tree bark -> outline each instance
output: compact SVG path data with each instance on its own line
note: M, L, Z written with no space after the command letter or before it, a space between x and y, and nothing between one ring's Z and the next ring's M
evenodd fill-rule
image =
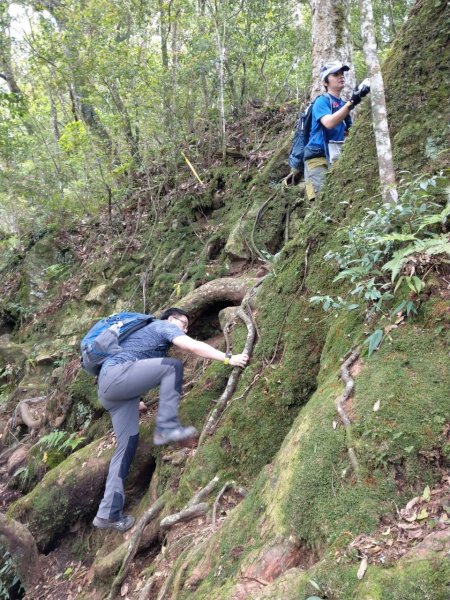
M17 570L17 574L23 586L27 590L38 582L41 571L39 560L40 556L38 552L37 546L34 538L25 526L17 521L0 513L0 546L6 548L12 557Z
M396 181L388 123L384 86L380 63L378 58L372 4L371 0L360 0L361 13L362 17L361 24L364 54L370 76L371 90L370 94L375 138L382 195L384 203L396 203L398 196L396 186Z
M356 81L352 57L352 48L349 24L349 0L311 0L312 14L312 70L313 82L311 92L311 99L325 90L319 76L320 69L327 61L338 60L350 66L350 70L346 75L346 84L343 95L348 96L354 87Z

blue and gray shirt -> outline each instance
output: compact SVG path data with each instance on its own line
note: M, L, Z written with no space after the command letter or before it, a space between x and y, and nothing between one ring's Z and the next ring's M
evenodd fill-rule
M123 351L112 356L105 361L102 366L102 371L113 365L150 358L161 358L166 356L173 340L177 337L186 335L180 328L166 320L156 320L151 323L129 335L120 345Z

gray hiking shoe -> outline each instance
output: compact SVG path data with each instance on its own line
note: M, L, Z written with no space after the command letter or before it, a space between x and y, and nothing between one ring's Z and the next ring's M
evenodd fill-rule
M198 436L198 433L195 427L191 426L185 427L180 426L172 429L164 430L155 430L154 434L153 439L154 444L158 446L173 443L182 442L187 440Z
M96 516L93 521L93 525L97 528L102 529L110 529L115 530L121 532L125 532L133 526L135 522L135 518L131 516L123 516L117 520L106 519Z

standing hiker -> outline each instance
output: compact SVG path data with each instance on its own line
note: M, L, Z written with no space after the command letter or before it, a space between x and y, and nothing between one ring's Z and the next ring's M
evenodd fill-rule
M183 427L178 418L178 408L183 378L183 365L180 360L166 357L171 344L201 357L222 361L227 364L244 368L249 358L246 353L234 355L220 351L205 343L194 339L186 335L189 323L189 315L181 309L169 308L157 319L126 337L120 345L122 351L107 358L102 365L98 380L98 393L101 404L110 414L116 438L116 449L110 463L104 495L93 523L95 527L124 532L133 526L135 519L122 513L124 502L124 482L137 448L139 433L139 398L155 387L160 386L160 397L153 440L155 446L185 441L198 435L193 426Z
M361 102L362 98L370 92L370 88L367 79L354 91L350 99L346 102L340 98L345 84L345 72L350 70L348 66L339 61L332 61L324 65L320 71L320 76L325 87L326 93L316 99L312 107L312 120L310 136L304 150L305 172L306 192L308 199L313 200L318 194L324 182L329 166L339 155L346 135L351 124L350 111Z

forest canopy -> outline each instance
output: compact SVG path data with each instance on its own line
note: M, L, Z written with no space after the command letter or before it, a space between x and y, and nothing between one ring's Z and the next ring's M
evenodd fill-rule
M70 0L3 2L0 7L0 204L3 232L16 235L30 228L39 229L74 214L84 219L109 204L109 212L118 212L133 192L135 178L160 161L175 180L185 151L194 162L199 152L209 155L225 146L228 122L241 116L248 104L274 106L284 103L305 104L311 82L311 8L308 2L259 0L161 0L146 2L135 0ZM388 47L411 4L410 0L375 1L374 6L380 51ZM365 75L357 1L348 6L351 19L355 69L359 79Z

